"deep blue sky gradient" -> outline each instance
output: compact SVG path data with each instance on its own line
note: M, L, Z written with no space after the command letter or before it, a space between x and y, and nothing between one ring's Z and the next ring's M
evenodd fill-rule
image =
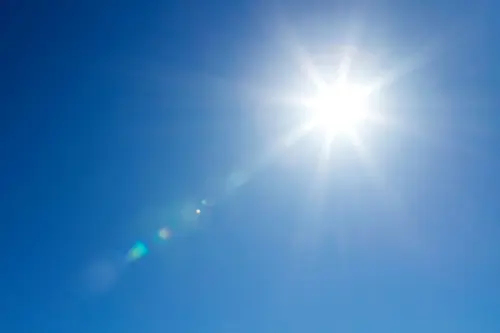
M3 254L0 263L0 332L215 332L500 332L500 205L500 152L498 87L500 82L498 5L487 1L294 1L278 3L249 1L4 1L0 6L0 232ZM313 53L351 42L381 57L381 67L392 68L429 46L433 53L422 65L387 88L383 105L390 124L367 132L367 147L377 164L368 168L349 145L334 148L326 173L318 174L318 146L308 138L252 174L248 182L215 206L202 209L198 227L186 226L177 211L222 188L233 170L252 170L274 140L284 134L295 119L291 110L261 101L251 92L300 86L300 72L284 35L286 30ZM135 241L145 241L152 249L146 257L123 268L118 264ZM112 281L97 292L86 278L95 267L116 273ZM154 244L155 231L164 224L178 231L168 244ZM355 42L350 41L351 26L358 27ZM375 182L369 170L383 176Z

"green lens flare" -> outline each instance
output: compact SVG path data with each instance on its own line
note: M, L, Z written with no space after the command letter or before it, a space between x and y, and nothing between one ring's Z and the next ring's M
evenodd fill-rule
M144 256L148 253L148 249L146 245L145 244L141 242L137 242L129 251L128 254L128 258L130 261L134 261L139 259Z

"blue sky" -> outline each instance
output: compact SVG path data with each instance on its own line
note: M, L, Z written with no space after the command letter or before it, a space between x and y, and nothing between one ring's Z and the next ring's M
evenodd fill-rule
M500 332L499 198L500 185L498 149L500 143L497 87L500 79L497 10L492 1L368 1L362 2L308 1L271 2L241 1L153 1L142 2L78 1L48 2L8 1L1 5L0 30L0 139L0 234L4 253L0 265L0 331L11 332L302 332ZM325 167L318 168L321 139L313 134L281 152L269 148L297 124L301 110L276 101L283 94L308 89L292 46L299 45L322 60L347 44L356 46L384 76L394 69L397 79L383 89L381 108L387 122L362 132L372 163L368 163L346 142L335 144ZM124 263L129 248L139 240L149 247L149 254L134 262ZM161 226L172 229L172 238L161 243L155 235ZM200 204L205 198L215 203L209 207ZM198 218L191 213L197 207L203 211Z

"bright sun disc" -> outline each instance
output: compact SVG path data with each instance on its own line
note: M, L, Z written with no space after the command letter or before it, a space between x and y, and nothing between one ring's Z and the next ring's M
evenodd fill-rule
M307 102L307 107L313 114L313 122L315 127L319 126L331 134L350 133L356 130L359 125L366 119L369 110L367 101L370 94L370 90L363 86L345 84L341 84L321 90L315 98Z

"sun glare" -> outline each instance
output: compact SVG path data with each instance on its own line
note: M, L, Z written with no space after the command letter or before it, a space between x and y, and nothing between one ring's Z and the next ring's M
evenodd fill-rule
M363 121L366 119L369 111L368 98L370 94L370 90L364 86L349 84L337 84L327 88L323 88L315 97L305 103L312 116L312 120L314 127L319 127L331 135L348 134L355 132Z

